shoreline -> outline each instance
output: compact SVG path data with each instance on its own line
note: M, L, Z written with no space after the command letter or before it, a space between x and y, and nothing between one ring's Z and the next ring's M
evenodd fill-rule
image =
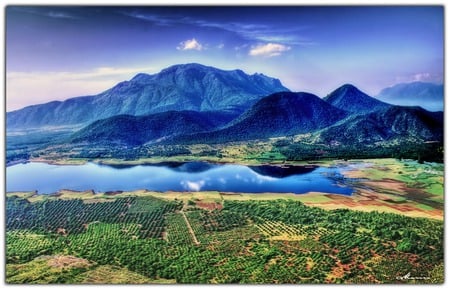
M118 159L63 159L53 160L38 158L33 158L35 159L12 161L6 164L6 167L9 167L20 164L35 163L45 163L45 164L62 166L69 165L85 165L89 163L93 163L98 165L131 167L134 166L157 166L167 164L181 164L195 162L209 163L215 165L230 165L228 164L247 166L268 166L281 167L296 166L301 167L320 166L327 167L333 165L334 162L346 162L342 160L310 161L290 161L283 163L260 162L254 163L249 163L238 161L220 161L204 159L180 160L175 160L167 159L163 160L157 159L152 160L144 159L127 161Z
M127 166L150 165L156 165L166 163L179 163L179 164L191 162L203 162L213 164L222 165L231 164L247 166L258 166L265 165L281 167L288 166L324 166L338 165L344 163L348 165L349 164L366 162L373 159L350 159L346 160L342 159L306 160L302 161L286 161L264 162L253 160L253 162L245 162L245 160L239 159L234 159L219 161L219 160L204 158L197 158L193 159L187 158L181 160L177 158L143 158L135 160L128 160L109 158L104 159L100 158L86 159L88 158L68 158L56 159L34 158L23 160L12 161L6 164L6 167L33 162L44 163L52 165L84 165L88 163L94 163L100 165L120 165ZM385 158L374 158L375 160L386 159L393 159L387 157Z
M415 218L428 218L440 220L444 220L444 211L437 209L428 210L420 208L420 203L413 201L407 201L399 204L393 200L393 196L385 193L375 193L370 190L362 189L356 189L352 195L345 195L320 192L310 192L302 194L288 193L275 193L271 192L261 193L248 193L209 191L187 192L179 192L173 191L159 192L143 189L131 191L120 191L96 192L92 190L79 191L67 189L62 189L57 192L52 194L40 194L36 191L14 192L6 192L6 197L15 196L28 199L31 202L35 202L50 199L81 199L85 202L101 202L110 201L116 198L133 196L138 197L152 196L157 198L173 200L182 200L185 204L192 200L215 204L222 204L225 200L244 201L274 200L281 199L295 200L301 202L308 206L317 207L326 210L346 209L367 212L374 211L397 214Z
M247 166L268 166L285 167L296 166L303 167L314 166L346 168L340 172L353 191L350 195L326 193L322 192L292 193L275 193L271 192L255 193L226 192L212 191L173 192L175 191L159 192L144 189L127 191L116 190L109 192L79 191L63 189L59 189L56 197L48 194L40 194L32 191L15 193L7 191L6 195L22 195L31 200L41 200L47 198L57 198L61 196L65 198L99 199L130 195L140 196L151 195L161 198L177 198L185 200L197 198L205 198L221 202L228 199L239 200L253 200L292 199L301 201L308 205L315 206L329 210L341 208L364 211L378 211L395 213L415 217L433 218L442 220L444 215L444 188L443 165L434 163L419 164L417 161L409 160L402 161L391 158L382 159L328 160L316 165L312 162L278 163L268 163L252 164ZM79 165L91 162L101 165L113 166L161 165L165 163L180 164L190 161L161 160L157 159L150 160L147 159L129 162L111 159L75 160L71 159L63 160L33 159L29 162L43 162L48 164ZM213 162L213 164L225 164L222 162ZM207 162L203 160L195 160L201 162Z

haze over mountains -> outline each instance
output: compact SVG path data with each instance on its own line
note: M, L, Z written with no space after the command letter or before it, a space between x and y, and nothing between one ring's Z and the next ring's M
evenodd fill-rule
M7 129L47 126L85 124L84 128L74 134L66 141L71 143L114 144L137 146L145 144L189 144L212 143L261 139L309 133L315 134L317 142L329 143L374 142L405 139L420 142L443 140L443 112L430 112L418 107L394 106L371 97L349 84L341 86L322 99L315 95L303 92L293 93L283 86L279 80L259 74L248 75L240 70L225 71L197 64L174 65L154 75L139 74L129 81L122 82L99 95L75 98L60 102L55 102L27 107L23 109L7 113ZM409 94L413 94L413 88L408 88ZM393 90L384 92L385 97Z
M85 124L101 119L122 114L134 115L138 116L169 111L189 110L194 111L227 111L237 115L243 112L259 99L272 93L289 90L281 84L279 80L260 74L247 75L241 70L226 71L198 64L173 65L154 75L139 74L129 81L125 81L104 92L94 96L72 98L62 102L56 101L45 104L30 106L22 109L7 113L7 128L33 127L58 125Z
M443 111L444 89L443 84L437 84L421 82L414 82L410 83L401 83L384 89L375 97L380 100L397 105L408 106L420 106L429 111Z

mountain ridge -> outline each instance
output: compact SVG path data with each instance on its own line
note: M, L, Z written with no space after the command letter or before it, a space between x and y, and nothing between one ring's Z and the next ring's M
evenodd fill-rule
M168 141L167 143L174 143L178 142L189 143L215 143L256 139L260 139L305 133L329 126L347 115L344 111L334 107L313 94L301 92L296 93L292 92L279 92L268 96L262 99L255 104L247 111L224 128L220 130L206 133L201 133L178 137Z
M397 105L408 106L420 106L430 111L443 111L444 107L444 85L424 82L411 82L409 83L400 83L381 90L376 96L377 99Z
M30 106L7 113L7 128L35 127L51 125L86 124L101 119L121 114L136 115L145 115L173 110L178 111L186 110L201 111L215 111L219 110L233 112L237 115L243 112L259 99L271 93L282 91L289 91L279 80L260 74L247 75L242 70L235 70L227 71L194 63L170 66L153 75L141 73L136 75L131 80L121 82L109 89L97 95L71 98L67 100Z
M96 121L76 132L70 137L69 141L74 143L81 142L86 142L94 144L113 144L131 146L138 146L153 141L166 138L175 135L214 130L230 121L233 116L229 113L219 112L174 111L170 111L143 116L118 115Z
M336 141L346 144L350 142L371 144L381 141L388 141L400 138L413 140L418 142L435 141L443 142L443 112L430 112L420 107L391 106L390 107L378 110L365 115L358 114L352 115L340 122L322 130L319 135L322 141L328 143Z
M326 96L323 100L338 108L352 113L367 113L375 111L381 109L386 108L390 106L390 104L385 103L364 93L354 86L350 84L344 84Z

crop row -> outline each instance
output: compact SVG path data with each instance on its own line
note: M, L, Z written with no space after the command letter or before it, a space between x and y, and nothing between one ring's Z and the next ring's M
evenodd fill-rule
M167 239L169 243L176 244L192 244L193 242L192 236L188 229L186 222L184 218L181 213L168 214L167 219L168 224L167 229Z
M99 222L115 224L136 224L140 225L140 231L139 236L142 238L157 238L161 236L165 226L165 214L179 210L181 203L158 200L154 198L136 198L132 197L122 198L118 198L113 202L83 203L82 199L66 200L46 200L42 202L37 202L31 203L23 199L8 196L6 205L7 215L6 225L8 230L17 229L28 229L43 233L57 233L61 234L78 233L83 232L90 223L95 222ZM139 206L142 202L146 206ZM155 206L149 206L154 202Z

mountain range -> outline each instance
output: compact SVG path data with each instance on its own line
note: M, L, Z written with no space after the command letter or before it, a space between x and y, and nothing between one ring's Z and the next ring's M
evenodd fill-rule
M247 111L223 129L214 131L180 136L171 140L170 143L216 143L258 139L262 139L313 132L317 130L331 125L347 116L348 113L329 104L313 94L305 93L280 92L268 96L260 100Z
M225 111L239 115L264 96L281 91L290 91L277 79L268 77L262 74L247 75L241 70L226 71L198 64L192 63L172 66L152 75L140 73L130 80L122 82L110 89L97 95L73 98L61 102L55 101L44 104L29 106L22 109L7 113L7 128L25 128L47 126L85 124L101 119L123 114L140 116L169 111L177 111L186 110L203 112L208 111Z
M443 84L437 84L421 82L413 82L411 83L401 83L381 90L376 97L378 99L392 104L404 106L417 106L418 104L425 109L431 111L443 111L444 99L444 88Z
M129 81L125 81L98 95L74 98L61 102L55 102L27 107L23 109L7 113L7 129L46 126L84 124L83 128L72 135L66 142L73 143L139 146L146 144L197 144L255 140L309 133L313 134L316 142L328 144L332 142L371 144L381 141L413 140L417 142L434 141L443 142L443 112L430 112L422 108L392 105L369 96L352 85L346 84L338 88L322 99L310 93L289 91L279 80L259 74L248 75L240 70L226 71L197 64L174 65L154 75L138 74Z

